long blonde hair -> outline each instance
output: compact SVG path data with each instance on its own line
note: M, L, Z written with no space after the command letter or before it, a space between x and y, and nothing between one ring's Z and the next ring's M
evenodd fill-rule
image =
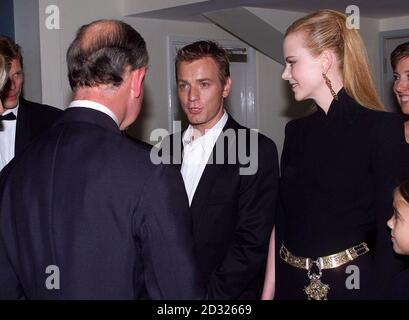
M332 10L325 9L310 14L294 22L287 30L285 36L298 32L302 32L306 35L305 47L309 49L314 56L318 56L325 50L331 50L335 53L339 60L339 68L342 73L343 83L345 89L348 95L355 99L359 104L369 109L380 110L385 110L384 106L380 99L375 87L371 70L369 66L367 54L363 41L356 29L348 28L346 24L348 18L342 13Z
M6 58L1 53L0 56L0 93L6 83L8 78L8 74L9 64Z

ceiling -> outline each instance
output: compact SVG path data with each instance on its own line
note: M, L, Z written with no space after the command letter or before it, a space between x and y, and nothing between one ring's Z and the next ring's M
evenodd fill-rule
M361 16L380 19L402 16L409 16L409 0L358 0L354 1L348 0L258 0L210 0L208 1L203 1L171 8L158 10L132 15L130 16L176 20L201 21L207 21L202 14L206 12L227 9L242 6L267 8L272 9L303 12L312 12L321 9L333 9L344 12L349 5L354 5L358 6Z

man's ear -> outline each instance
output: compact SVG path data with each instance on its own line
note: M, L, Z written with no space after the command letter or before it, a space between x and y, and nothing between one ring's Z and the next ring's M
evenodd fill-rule
M146 67L142 67L133 71L132 72L132 85L133 93L135 98L139 98L141 96L142 92L143 83L146 71Z
M223 94L223 98L227 98L229 94L231 86L231 79L229 76L226 80L226 84L224 86L222 96Z

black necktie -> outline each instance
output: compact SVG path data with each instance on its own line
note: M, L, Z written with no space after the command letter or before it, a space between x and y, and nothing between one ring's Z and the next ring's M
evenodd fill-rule
M11 112L5 115L0 115L0 121L3 120L16 120L16 117L14 113Z

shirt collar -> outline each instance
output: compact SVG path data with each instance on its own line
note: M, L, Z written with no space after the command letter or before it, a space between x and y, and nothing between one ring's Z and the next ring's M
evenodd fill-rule
M11 109L6 109L2 115L4 116L10 113L12 113L17 117L19 106L19 104L17 104L17 106L15 108Z
M88 108L96 110L102 112L106 114L113 119L118 126L119 128L119 122L117 118L113 112L107 107L101 104L94 101L88 100L75 100L73 101L72 101L68 107L68 108L79 107Z
M223 116L219 120L212 128L205 130L205 134L193 140L192 137L195 130L192 125L189 125L182 137L182 142L184 147L190 143L200 143L204 149L207 144L214 144L218 137L222 131L228 119L228 115L226 111L224 111Z

